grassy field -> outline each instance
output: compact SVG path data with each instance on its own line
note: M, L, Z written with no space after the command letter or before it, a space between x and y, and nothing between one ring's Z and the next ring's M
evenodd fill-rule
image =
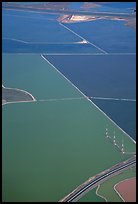
M76 202L105 202L105 200L97 195L96 196L96 191L97 187L93 189L86 194L80 199Z
M85 99L58 101L40 102L38 99L74 97L79 97L83 95L76 89L46 61L39 55L29 55L3 55L3 82L5 86L20 88L30 92L38 101L31 103L9 104L3 106L2 115L2 152L2 174L3 202L8 201L41 201L57 201L62 198L79 185L90 177L130 157L132 155L122 155L114 145L110 141L105 138L105 130L107 123L111 137L115 129L117 141L120 145L123 137L126 151L135 151L135 145L129 137L123 132L110 120L89 101Z
M123 202L122 200L115 191L114 188L115 184L121 181L126 179L127 178L131 178L136 176L136 169L131 169L126 171L125 171L121 173L121 174L114 177L110 179L102 184L101 185L98 191L98 193L102 196L106 197L107 201L110 202Z
M109 180L104 182L104 183L100 185L100 187L97 192L100 196L104 197L107 201L108 202L123 202L122 200L115 191L114 189L114 185L119 182L127 178L135 177L136 175L136 169L130 169L132 170L127 170L118 175L114 177L109 179ZM78 202L95 202L105 202L105 200L100 197L97 194L96 196L96 191L98 187L93 189L81 198Z

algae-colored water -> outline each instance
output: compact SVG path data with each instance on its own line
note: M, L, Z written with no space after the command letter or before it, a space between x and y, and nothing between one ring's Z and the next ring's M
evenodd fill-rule
M129 137L127 136L95 107L91 102L85 99L60 101L44 102L39 101L32 103L8 104L3 106L2 115L2 152L2 182L3 202L8 201L44 201L58 201L87 179L96 174L123 160L127 159L131 155L122 155L114 145L105 138L105 130L107 123L111 137L115 129L117 141L120 145L123 137L126 151L135 151L135 145ZM79 92L50 65L40 56L32 55L4 55L3 62L3 81L5 85L24 89L30 91L37 99L69 97L79 97L83 95Z

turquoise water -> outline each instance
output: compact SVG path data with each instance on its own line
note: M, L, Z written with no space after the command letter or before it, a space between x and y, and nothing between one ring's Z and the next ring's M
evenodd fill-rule
M2 133L3 137L2 141L3 149L3 183L3 201L57 201L62 198L79 185L90 177L103 170L121 161L121 154L110 142L105 139L105 130L107 119L88 102L84 100L78 100L69 102L33 103L11 104L3 106L3 124ZM123 134L108 121L109 127L112 133L114 128L116 129L116 134L122 139ZM130 141L125 141L125 149L128 142L127 150L134 151L135 147ZM124 159L128 158L124 155Z
M71 55L70 56L66 55L63 56L59 55L45 55L46 58L56 67L79 88L83 92L88 96L106 97L123 98L129 98L136 99L136 55L127 55L122 55L83 55L79 56Z
M17 88L25 90L32 94L36 99L66 98L75 97L80 97L81 95L78 91L71 86L66 80L56 73L58 73L39 55L30 55L26 54L22 55L14 54L4 54L2 63L3 69L2 77L4 86L7 87ZM62 87L62 84L64 84L64 87Z
M3 84L8 87L16 87L30 92L38 101L33 103L8 104L2 107L2 196L3 202L23 202L21 201L40 202L57 201L65 196L75 188L90 177L129 157L131 155L123 155L115 148L111 142L105 139L105 129L108 123L109 134L113 137L114 129L116 133L116 142L121 146L123 138L125 151L131 152L135 152L135 144L116 126L108 119L93 105L86 99L44 102L38 100L42 99L79 97L83 95L70 84L49 64L39 55L4 54L2 62L2 76ZM45 42L55 43L59 42L63 43L80 41L80 38L62 27L56 21L59 15L19 11L3 10L2 27L2 37L13 38L22 38L18 40L41 42L37 44L27 44L9 39L3 39L3 52L19 53L42 53L46 52L55 53L101 53L98 49L89 44L64 44L60 45L56 44L50 45L40 43ZM111 22L97 21L92 26L88 23L84 24L74 24L72 28L78 33L98 46L111 52L135 52L135 32L129 28L124 27L124 22L114 22L112 26ZM60 65L64 65L65 69L63 73L67 72L66 76L82 90L86 90L85 94L95 90L94 93L99 95L102 83L92 87L89 80L92 76L90 73L88 79L89 89L87 86L86 66L92 61L92 65L97 64L97 60L89 60L82 57L78 58L74 58L54 59L56 62L55 66L60 70ZM110 87L109 94L115 93L118 97L118 88L120 88L120 96L135 96L135 59L130 58L125 59L125 66L131 63L132 69L130 75L126 72L124 77L122 72L118 79L125 79L125 83L120 81L118 85L116 79L114 82L119 87L114 86ZM104 76L98 74L98 70L92 66L94 72L97 73L91 82L94 83ZM106 78L106 85L114 79L112 78ZM99 63L104 64L109 61L100 60ZM124 85L128 85L127 91L124 91ZM86 68L84 74L81 64ZM73 5L75 10L79 5ZM123 58L120 66L124 65ZM109 65L107 72L111 71ZM85 34L85 29L90 32ZM112 61L116 64L119 60ZM80 69L80 74L76 68ZM117 72L114 71L115 77ZM97 198L97 202L101 199Z
M83 56L58 56L46 56L49 61L55 66L68 78L84 93L88 96L98 97L121 98L136 99L136 55L109 55L100 56L102 55L95 56L97 55ZM130 134L132 138L136 139L136 102L121 101L99 100L93 100L96 104L124 130L129 134Z
M136 102L124 101L115 101L103 100L99 100L93 99L93 102L99 107L112 119L126 132L135 140L136 140Z
M114 147L112 143L105 139L105 128L108 123L110 136L116 130L116 140L120 145L123 137L126 151L135 151L135 144L121 131L110 121L93 105L87 99L78 99L78 100L43 102L12 104L4 105L2 117L2 147L2 177L3 201L20 201L41 201L57 201L62 198L79 185L90 177L103 170L129 157L127 154L121 157L121 153ZM49 90L47 96L52 97L56 94L57 98L70 96L75 97L79 97L82 95L66 81L54 68L50 67L48 63L39 56L33 55L4 55L3 60L4 65L8 62L7 66L3 66L3 78L6 84L12 85L13 81L17 86L18 82L20 87L29 89L40 97L45 97L46 90ZM35 81L36 74L40 85ZM24 70L24 76L22 71L23 67L27 69L27 71ZM10 71L5 73L5 68ZM41 88L41 83L46 85ZM51 81L55 81L54 87ZM45 68L45 78L44 75L44 66ZM22 75L23 82L20 80ZM13 79L12 72L14 76L14 81ZM34 73L32 70L34 66Z

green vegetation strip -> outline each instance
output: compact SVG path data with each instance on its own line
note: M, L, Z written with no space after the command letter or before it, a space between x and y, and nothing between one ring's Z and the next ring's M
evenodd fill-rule
M78 199L80 200L76 202L105 202L105 200L100 197L97 195L96 196L96 191L97 187L93 189L86 194L80 199Z

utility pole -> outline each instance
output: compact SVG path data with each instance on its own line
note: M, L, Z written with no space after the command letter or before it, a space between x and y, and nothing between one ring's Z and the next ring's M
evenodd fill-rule
M106 125L106 128L105 133L107 139L109 137L108 132L108 125Z
M115 136L115 132L114 130L114 134L113 138L115 139L113 139L114 145L116 145Z
M123 155L124 153L124 149L123 138L122 139L122 148L121 149Z

